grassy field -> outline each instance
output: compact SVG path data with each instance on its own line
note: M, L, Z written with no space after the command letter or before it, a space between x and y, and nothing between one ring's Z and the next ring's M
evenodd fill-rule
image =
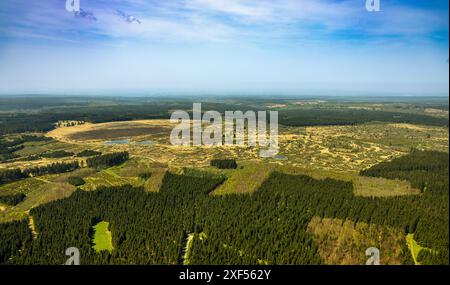
M366 263L368 257L365 254L367 248L371 247L375 247L379 249L381 254L380 259L380 264L385 265L397 265L402 263L402 251L401 246L405 239L405 237L402 231L386 227L375 225L371 225L361 222L357 222L335 219L313 217L308 226L308 231L313 234L315 243L319 246L319 253L326 264L343 265L362 265Z
M266 164L254 162L250 162L246 163L240 163L238 169L227 169L222 172L227 178L224 183L220 185L217 189L213 191L213 195L220 195L238 193L240 194L245 193L251 193L259 189L262 183L269 177L270 173L274 170L276 166L272 164Z
M106 250L110 252L114 249L112 243L112 235L110 231L109 230L109 223L104 221L102 221L93 226L94 230L93 244L93 247L97 253L101 251Z
M406 181L397 180L393 180L382 178L369 177L357 176L353 181L355 194L358 195L367 197L371 196L382 197L398 196L407 195L417 195L421 193L419 189L415 189L411 187L410 183Z
M60 127L48 133L47 135L57 140L72 143L76 143L81 141L86 142L102 142L110 140L131 139L134 141L138 141L151 140L157 142L163 142L167 143L169 139L170 133L175 124L170 123L169 120L139 120L135 121L128 121L93 124L87 123L82 125L67 127Z
M271 163L254 162L242 162L237 169L222 170L222 172L227 178L224 183L217 188L212 194L217 195L240 193L251 193L257 190L273 171L297 175L307 175L319 179L332 178L340 180L353 182L354 186L355 195L378 197L386 197L408 195L419 195L421 190L412 188L409 182L398 180L392 180L381 178L363 177L353 173L343 173L321 170L307 169L299 167L293 167Z
M135 186L141 186L145 183L138 177L123 177L119 175L110 169L106 169L98 172L91 176L84 178L86 183L80 187L82 190L91 191L95 190L99 187L106 186L104 187L113 186L118 186L128 184Z
M91 149L104 152L121 151L128 151L132 156L145 159L151 163L160 163L172 166L189 167L207 167L211 158L216 157L236 158L242 161L250 161L259 160L265 163L271 162L292 167L299 167L307 169L343 173L356 173L362 169L369 167L382 161L386 161L405 154L412 148L443 151L448 151L448 145L449 139L448 128L407 124L373 123L351 126L286 127L280 125L279 134L280 154L284 159L259 159L258 147L186 147L172 146L169 141L170 128L174 126L168 120L147 120L141 121L88 124L70 127L60 127L48 133L55 140L48 142L25 143L25 148L16 153L23 156L43 153L52 150L64 150L76 153L85 149ZM0 168L24 167L51 163L62 159L40 159L35 161L20 161L1 164ZM129 143L117 144L107 144L110 140L128 139ZM73 160L73 158L65 158L61 160ZM140 142L152 142L147 144Z
M417 126L405 124L392 124L373 123L364 125L348 126L332 126L297 128L280 128L280 153L288 159L283 164L328 170L339 172L357 172L362 169L367 168L382 161L389 160L409 152L412 147L431 150L448 151L448 129L440 127Z
M7 206L5 205L0 213L0 222L3 222L21 219L27 216L30 209L49 202L68 197L77 189L65 182L59 182L59 178L58 175L48 175L46 176L32 178L28 178L23 180L0 186L0 195L8 195L16 193L23 193L27 196L23 201L15 206Z
M167 169L163 168L157 168L152 170L151 175L151 176L144 184L146 191L153 192L157 192L159 191L161 186L162 186L163 179L166 173Z
M68 197L77 189L71 185L67 181L69 177L74 176L80 177L84 179L86 183L78 188L87 191L93 191L99 187L104 186L118 186L128 184L135 186L144 186L147 191L156 192L161 188L162 181L167 169L158 164L149 165L139 159L132 159L124 164L106 169L100 171L88 168L79 169L68 173L39 176L25 179L0 186L0 196L12 195L20 193L26 194L26 198L20 203L14 206L0 204L0 222L4 222L21 219L27 217L29 210L40 205L56 200ZM146 180L138 177L139 173L150 172L151 174L150 178Z
M364 125L346 126L291 127L280 126L279 135L280 154L285 159L265 159L264 162L273 162L283 165L294 166L338 172L357 172L380 162L394 158L407 153L413 147L421 149L448 151L448 145L449 137L447 128L404 124L378 123L369 123ZM96 124L91 124L69 127L61 127L47 134L49 136L66 143L68 148L73 149L73 145L87 144L93 149L106 152L111 151L128 151L136 157L144 157L153 162L168 164L172 166L208 166L211 157L233 157L243 161L259 159L258 148L248 147L186 147L172 146L169 141L170 127L174 126L168 120L144 120L146 121L119 122ZM108 140L128 139L130 143L107 145ZM151 145L140 144L141 141L152 141ZM108 138L103 134L108 132Z

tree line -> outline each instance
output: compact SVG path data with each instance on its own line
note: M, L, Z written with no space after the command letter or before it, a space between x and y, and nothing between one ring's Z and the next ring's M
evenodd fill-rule
M116 165L118 165L128 160L129 158L129 153L125 151L126 152L118 152L101 155L92 157L87 159L86 162L87 166L90 167L94 168L109 167Z
M69 152L64 150L56 150L58 151L54 151L41 154L41 157L48 158L57 158L70 157L74 155L74 153L73 152Z
M414 124L420 124L436 126L448 126L449 124L447 118L442 118L425 115L400 112L394 112L367 110L347 109L331 109L316 108L312 109L304 110L300 111L294 109L290 110L279 110L279 120L281 124L289 126L315 126L338 125L356 125L371 122L407 123Z
M210 165L216 167L220 169L235 169L237 168L237 164L235 159L214 159L210 161Z
M15 152L20 150L24 148L23 143L27 142L48 141L52 139L45 137L41 136L27 135L23 135L18 137L12 138L0 137L0 162L5 162L11 159L21 157L15 153Z
M79 161L74 161L70 162L58 162L43 166L39 166L27 168L22 170L21 168L0 170L0 185L20 180L25 178L50 174L64 173L73 171L81 167ZM123 163L125 161L129 158L128 152L116 152L118 153L113 153L101 155L93 157L87 159L86 163L88 167L108 167Z
M0 264L4 264L9 261L9 258L18 252L22 248L26 245L30 245L31 240L32 236L30 231L28 227L28 220L21 220L8 223L0 223L0 232L1 236L0 241Z
M12 206L14 206L18 204L23 201L26 197L26 195L22 193L18 193L16 194L8 195L4 195L0 196L0 203L6 204Z
M165 100L161 99L145 101L133 99L123 100L116 98L108 98L118 104L114 105L109 104L102 106L89 106L89 100L85 98L28 98L27 103L15 98L9 102L2 102L2 106L8 106L12 109L20 109L29 108L35 110L35 112L22 111L14 113L0 113L0 135L29 132L47 132L57 127L57 122L64 121L75 121L97 123L115 121L125 121L141 119L169 119L171 110L183 110L192 108L193 99ZM441 126L448 126L448 119L418 114L407 113L400 111L388 112L384 111L326 108L310 108L306 109L287 109L279 111L279 122L284 125L291 126L301 126L361 124L374 121L383 122L419 124ZM267 104L266 100L250 100L241 97L240 104L217 102L207 102L203 103L204 110L215 110L221 112L248 109L254 109L255 104ZM54 106L50 111L43 106ZM41 102L32 101L37 99ZM80 102L74 103L75 100Z

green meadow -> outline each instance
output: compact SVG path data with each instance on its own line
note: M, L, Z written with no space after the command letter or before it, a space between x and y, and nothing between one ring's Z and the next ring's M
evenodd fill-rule
M98 223L93 227L94 229L94 234L93 241L94 245L93 248L94 248L96 252L98 252L106 250L110 252L114 249L112 243L112 235L110 230L109 229L109 224L110 223L103 221Z

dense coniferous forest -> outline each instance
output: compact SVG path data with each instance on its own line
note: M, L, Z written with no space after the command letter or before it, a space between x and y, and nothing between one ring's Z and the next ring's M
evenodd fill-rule
M32 176L40 176L48 174L54 174L68 172L78 169L80 166L78 161L71 162L61 162L53 163L49 165L32 167L22 170L18 168L16 169L5 169L0 170L0 185L26 178ZM128 160L129 156L128 152L116 152L118 153L113 153L101 155L93 157L87 159L86 163L88 167L98 168L103 167L108 167L123 163ZM65 152L57 152L56 157L61 155L65 156L70 154ZM71 152L70 155L74 155Z
M74 176L72 176L67 179L67 181L68 183L74 186L78 186L77 187L85 184L86 183L84 179L80 177Z
M378 164L369 169L361 171L361 175L394 179L402 179L410 181L413 187L421 189L423 193L417 205L416 217L406 229L408 232L415 233L414 237L420 244L436 250L436 254L425 253L424 260L430 264L436 263L436 261L443 262L446 258L448 263L449 237L449 154L440 152L413 150L409 155L398 158L391 161Z
M201 235L196 235L192 256L193 264L220 264L229 259L233 252L222 247L222 244L227 244L227 248L234 248L234 258L229 264L264 262L280 264L306 264L318 262L315 249L310 237L304 232L305 224L314 216L345 219L390 226L403 229L405 233L414 233L416 239L420 244L435 250L435 254L429 256L421 262L432 264L448 264L448 233L449 229L448 210L448 193L439 188L441 184L429 184L430 190L421 196L412 196L389 198L366 198L353 196L352 184L329 179L315 180L306 176L294 176L274 172L255 195L247 196L228 196L209 201L208 207L202 207L203 212L197 216L199 229L203 231L208 238L201 240ZM405 263L409 258L409 252L403 252ZM434 174L430 170L428 179L435 179ZM449 158L441 155L441 162ZM301 244L294 244L299 239ZM304 250L292 255L297 250ZM443 186L448 190L448 184Z
M129 153L127 152L117 152L115 153L111 153L97 156L89 158L86 161L87 166L90 167L95 168L110 167L116 165L118 165L124 162L129 159Z
M416 175L403 173L417 170L422 165L434 165L448 174L448 153L437 153L431 155L415 150L410 155L366 170L362 174L378 173L378 169L398 169L398 176L425 183L426 189L421 195L386 198L373 198L354 196L352 183L330 179L318 180L302 175L291 175L275 172L266 180L258 191L249 195L238 194L219 196L212 196L207 194L221 183L222 179L183 176L166 173L159 193L148 193L142 189L129 186L104 188L91 192L77 191L69 198L49 203L31 210L30 214L35 221L37 238L31 242L25 232L27 228L27 223L5 224L1 227L21 227L13 237L3 242L1 256L7 256L12 248L17 248L18 240L23 244L23 249L5 262L9 264L63 264L65 259L64 250L70 246L76 246L81 250L83 264L220 264L319 264L323 263L313 238L305 229L313 216L346 219L374 224L390 226L414 234L415 240L432 251L419 255L423 264L448 264L448 239L449 235L448 204L448 179L436 176L436 168L423 169ZM96 253L92 248L92 226L100 221L109 221L114 249L112 253L104 252ZM188 261L183 259L188 235L193 238ZM404 246L402 254L405 263L409 263L411 259L409 251Z
M44 153L41 156L45 158L60 158L73 156L75 154L72 152L70 152L62 150L57 150L59 151L56 151Z
M384 122L403 123L418 124L438 126L448 126L448 119L416 114L400 113L381 111L358 110L346 109L329 109L325 110L321 109L312 109L302 112L298 112L298 110L282 110L279 115L281 124L289 126L315 126L338 125L354 125L372 122Z
M192 103L182 100L178 103L169 102L158 98L150 102L144 99L128 98L119 99L110 97L98 98L78 96L73 97L61 96L26 96L0 97L0 110L8 112L0 113L0 135L7 134L29 132L46 132L55 128L58 121L71 120L98 123L112 121L124 121L138 119L156 119L169 118L169 110L174 109L185 109L192 107ZM98 102L99 106L89 106L93 102ZM9 112L11 110L18 110L13 113Z
M22 170L18 168L16 169L12 169L0 170L0 185L16 181L32 176L40 176L48 174L54 174L68 172L78 169L80 167L78 161L68 162L67 163L61 162L53 163L49 165L32 167Z
M54 174L68 172L78 169L80 167L78 161L74 161L72 162L66 162L68 163L61 162L53 163L49 165L33 167L25 169L23 172L28 176L40 176L50 174Z
M19 221L15 221L10 223L0 223L0 232L2 235L0 239L0 264L4 264L9 262L10 257L19 252L25 245L29 245L31 241L32 235L28 227L28 220L23 220Z
M18 168L16 169L6 169L0 170L0 185L26 178L28 175L20 169Z
M26 195L22 193L16 193L18 194L0 196L0 205L1 203L9 205L14 206L23 201L26 197Z
M236 160L232 159L213 159L212 161L211 159L210 165L216 167L220 169L236 169L237 167L237 165Z
M193 230L196 202L199 197L206 198L208 193L218 185L223 180L203 179L167 174L159 193L148 193L141 189L132 188L128 186L99 189L93 192L76 191L70 198L53 202L34 209L30 213L36 224L37 237L31 244L24 240L26 245L23 254L18 254L7 263L22 264L63 264L66 258L63 253L69 244L80 248L82 264L178 264L186 233ZM97 254L92 248L92 226L103 220L109 222L112 234L113 245L115 249L111 255L104 253ZM23 224L23 229L28 226ZM12 239L11 243L16 241Z
M410 181L413 187L421 189L423 191L427 191L428 188L432 188L433 193L440 191L444 194L448 193L448 170L449 166L448 153L437 152L433 151L425 151L413 150L409 155L397 158L389 162L383 162L368 169L360 171L360 175L375 177L381 177L391 179L400 179Z

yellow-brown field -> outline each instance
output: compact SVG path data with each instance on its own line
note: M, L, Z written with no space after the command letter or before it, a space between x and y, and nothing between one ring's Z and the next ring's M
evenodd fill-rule
M405 244L405 236L402 231L383 226L375 225L370 225L366 223L346 220L315 217L309 223L307 231L313 234L315 243L319 246L319 253L326 264L341 265L347 265L364 264L368 258L365 254L367 248L372 247L377 247L380 251L380 264L385 265L397 265L402 264L402 245Z
M448 152L449 137L447 128L423 126L407 124L387 124L375 123L353 126L293 127L279 126L279 156L272 158L259 158L259 147L220 146L210 147L172 146L168 136L175 125L166 120L142 120L137 121L85 124L74 126L62 126L44 135L57 140L49 142L27 143L25 148L19 151L23 155L30 155L52 150L64 150L77 153L83 150L95 150L104 153L119 151L128 151L132 159L122 165L99 171L84 169L71 173L32 178L0 186L0 191L5 194L21 190L29 196L25 201L13 207L0 205L0 220L9 220L23 217L29 209L43 203L69 196L76 188L67 183L67 178L72 175L83 177L87 183L79 188L86 190L94 190L100 186L131 184L135 186L143 186L147 191L158 192L166 171L190 173L189 169L207 172L214 175L221 175L227 178L212 194L217 195L236 193L251 193L257 190L269 175L274 171L292 174L304 174L318 179L331 178L353 182L355 194L365 196L391 196L420 194L419 190L412 188L408 182L358 176L359 171L376 164L408 153L411 148L444 151ZM31 161L14 161L1 164L1 168L27 167L52 163L61 161L82 160L87 158L66 157L64 158L43 158ZM220 170L210 167L210 159L217 158L235 158L238 162L238 168L234 170ZM151 173L151 177L146 181L138 177L141 172ZM115 140L125 140L114 144Z
M223 171L229 179L216 190L216 194L254 192L273 170L289 173L310 175L317 178L329 177L354 182L356 194L366 196L388 196L418 194L418 190L412 189L407 182L365 178L357 176L360 170L405 154L413 147L432 150L448 151L448 129L440 127L421 126L408 124L381 124L376 123L354 126L292 127L279 127L279 157L260 159L258 147L219 146L211 147L172 146L169 141L169 135L174 125L167 120L145 120L141 121L92 124L58 128L47 135L59 140L105 152L114 151L129 151L134 158L151 163L163 165L163 169L169 167L181 167L208 168L210 159L217 157L236 158L240 164L240 169ZM107 140L128 139L129 143L108 145ZM140 144L139 141L152 141L151 145ZM128 130L127 136L122 135L123 130Z
M340 172L353 173L383 161L405 154L413 147L421 149L448 151L448 129L441 127L418 126L407 124L372 124L352 126L294 127L281 127L279 131L279 142L280 150L278 159L265 159L265 162L275 162L279 164ZM141 120L141 121L88 124L70 127L60 127L46 134L59 141L103 151L126 150L136 157L145 158L155 162L169 164L175 166L207 166L211 157L233 157L243 161L250 160L259 160L259 147L218 146L212 147L190 147L174 146L170 144L169 136L172 129L175 125L166 120ZM108 141L121 140L130 140L126 143L108 144ZM151 144L143 144L139 142L151 142Z
M170 133L175 124L171 123L167 120L139 120L133 121L114 122L94 124L90 123L69 127L65 126L57 128L46 135L60 141L72 143L101 143L110 140L126 139L141 140L153 140L157 141L162 140L166 143L168 143Z

